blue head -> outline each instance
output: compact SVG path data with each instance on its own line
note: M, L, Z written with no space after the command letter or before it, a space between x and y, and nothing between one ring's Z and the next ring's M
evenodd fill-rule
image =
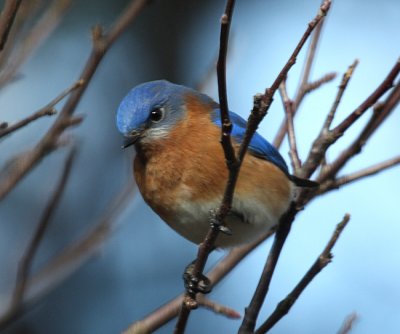
M178 121L184 117L186 112L185 101L186 96L190 94L195 95L205 102L212 102L212 100L206 96L186 87L174 84L164 80L159 80L141 84L132 89L122 101L118 109L116 116L116 124L118 129L127 139L125 147L133 144L139 140L143 142L150 142L155 139L159 139L166 136Z

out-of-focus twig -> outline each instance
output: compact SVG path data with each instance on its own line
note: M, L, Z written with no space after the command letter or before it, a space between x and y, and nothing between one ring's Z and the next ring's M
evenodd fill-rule
M49 36L59 24L65 12L71 4L71 0L56 0L51 3L33 27L28 30L28 32L17 45L8 57L7 65L0 74L0 87L10 82L15 76L18 70L21 66L44 41L46 41Z
M341 222L337 225L335 230L328 243L322 252L304 276L292 291L280 302L272 313L268 318L255 332L255 334L260 334L265 333L269 330L283 317L287 314L292 306L304 290L321 270L325 268L331 261L332 257L331 251L351 217L347 213Z
M34 148L15 157L0 173L0 199L4 198L22 178L46 156L56 148L56 144L59 137L70 124L69 119L73 114L78 104L101 60L113 43L137 16L150 0L134 0L117 20L108 34L104 34L101 28L97 25L93 30L93 46L92 51L85 65L80 77L83 84L71 93L53 125Z
M69 177L76 153L76 149L73 147L67 158L59 181L43 213L38 225L28 246L21 260L18 270L17 278L12 301L11 304L10 309L16 309L22 303L30 273L33 260L37 252L39 246L50 223L52 217L55 211L63 193Z
M27 281L25 291L23 298L16 308L11 309L5 313L0 315L0 331L10 324L32 305L46 295L83 265L97 253L105 243L115 228L119 214L124 209L136 190L134 184L128 184L113 198L103 214L99 216L98 223L81 238L75 241L72 245L65 249L37 273L32 275Z
M358 319L358 317L357 313L354 312L347 316L342 325L342 326L338 332L338 334L346 334L350 333L355 323Z
M83 84L82 80L80 80L62 92L48 104L31 115L12 125L6 127L0 130L0 138L1 138L23 127L40 118L44 116L50 116L56 114L56 109L55 111L54 106L58 103L75 89L79 87L79 86Z
M0 16L0 52L3 50L8 38L10 31L19 8L21 3L21 0L5 0L5 2L2 10Z

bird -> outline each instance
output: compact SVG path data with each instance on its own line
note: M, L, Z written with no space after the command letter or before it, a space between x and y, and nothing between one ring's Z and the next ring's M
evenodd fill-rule
M164 80L157 80L140 84L132 89L122 100L116 112L116 126L125 139L123 147L135 146L136 153L133 164L133 174L143 199L161 219L182 236L195 244L201 244L210 227L210 212L218 208L221 203L228 176L223 149L220 142L221 132L221 123L219 105L212 98L193 89ZM234 194L231 209L223 222L230 231L229 235L220 233L215 242L216 248L229 248L250 242L277 225L281 216L285 213L293 199L296 187L314 187L319 185L313 181L299 178L290 174L286 162L277 150L257 132L255 132L242 163ZM228 111L233 126L231 134L233 148L237 151L244 137L247 122L236 113Z

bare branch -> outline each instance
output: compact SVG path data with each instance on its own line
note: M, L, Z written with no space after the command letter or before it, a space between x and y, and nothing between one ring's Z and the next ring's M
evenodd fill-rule
M306 92L307 94L321 87L323 84L328 83L335 79L337 75L335 72L331 72L322 76L321 78L309 83L306 87Z
M367 99L356 109L344 120L336 127L332 131L336 136L340 136L367 110L375 104L389 89L393 87L393 83L400 71L400 58L399 58L387 76L383 81Z
M300 295L304 290L319 273L323 269L331 262L332 257L331 251L351 217L347 213L341 222L337 225L333 234L325 248L304 276L292 291L280 302L272 313L268 318L255 332L255 334L260 334L265 333L269 330L282 318L287 314Z
M62 92L58 96L45 106L26 118L10 126L3 128L5 129L0 129L0 138L9 134L23 127L40 118L44 116L50 116L56 114L56 109L55 111L54 106L74 90L83 84L83 80L79 80L70 87Z
M83 81L83 84L73 92L69 96L59 115L52 126L40 141L33 149L18 156L14 159L11 165L1 171L0 190L0 199L4 198L19 181L48 154L54 150L58 137L63 133L66 128L66 119L70 118L73 114L94 73L103 57L112 44L136 17L150 0L133 0L116 22L108 35L103 35L99 27L95 28L93 32L93 48L80 77Z
M346 334L350 333L353 327L354 327L354 323L358 320L358 316L357 313L354 312L347 316L338 333L339 334Z
M58 183L45 209L37 227L31 240L22 258L19 266L15 288L11 305L11 309L15 309L19 307L22 302L26 290L26 286L31 270L32 263L40 244L49 225L54 212L55 211L63 193L70 174L74 159L76 155L76 149L72 149L66 160L62 174Z
M341 101L343 95L358 63L358 59L356 59L348 68L346 72L344 73L334 102L329 113L328 113L327 117L323 126L323 130L329 130L334 117L336 113L338 107Z
M235 310L226 306L220 304L207 298L203 295L200 295L197 300L199 304L199 306L201 306L215 313L220 314L228 318L233 319L237 319L241 318L241 314Z
M243 321L239 331L240 334L251 333L254 331L256 320L269 288L269 286L276 264L284 243L290 230L293 221L299 209L296 203L292 202L288 210L280 220L271 251L269 255L258 285L249 306L246 309ZM266 90L265 94L259 98L260 104L254 107L249 119L245 137L239 151L239 160L242 159L252 136L256 129L259 123L265 115L271 104L275 92L286 76L288 72L295 62L298 54L309 36L318 23L326 14L329 10L331 2L328 0L323 2L317 15L309 24L307 29L301 39L290 58L270 88Z
M31 276L26 284L25 293L22 301L17 308L13 308L0 316L0 330L4 328L21 315L27 310L27 306L30 306L36 302L42 297L47 294L77 270L97 253L107 240L115 227L117 221L116 218L131 198L135 188L135 184L129 184L119 192L112 200L106 209L104 214L100 215L99 222L79 240L76 241L70 246L64 250L42 269L38 273Z
M371 176L393 167L400 164L400 156L393 158L374 165L363 169L359 171L346 175L345 175L333 180L327 180L324 184L323 183L318 191L319 194L325 193L329 191L359 180L366 177Z
M378 107L375 107L372 115L358 137L344 150L340 154L333 162L327 165L322 169L318 179L321 183L331 180L335 177L340 170L351 158L360 153L363 147L371 136L375 133L376 129L383 123L396 107L400 101L400 82L398 82L387 97L384 102L378 104Z
M303 72L301 78L299 82L295 99L293 107L294 113L297 111L300 104L306 94L306 86L308 85L312 67L314 63L316 50L318 46L323 25L323 19L321 19L316 28L314 32L308 48L307 53L304 64ZM280 147L287 131L287 124L284 120L281 124L273 143L276 148Z
M8 57L9 62L6 67L2 72L0 76L0 87L11 81L15 77L16 73L20 67L28 58L48 37L55 29L60 22L63 15L71 3L71 0L58 0L52 2L33 27L28 30L28 32L21 42L19 42L18 47L13 50L12 55Z
M283 103L285 111L287 127L287 132L289 141L289 145L290 149L289 153L293 170L295 175L296 175L298 171L301 167L301 162L298 153L294 127L293 118L293 102L288 96L286 85L286 80L283 80L279 87L279 90Z
M21 0L5 0L4 6L0 16L0 52L3 50L8 38L9 34L10 31L19 8L21 3Z

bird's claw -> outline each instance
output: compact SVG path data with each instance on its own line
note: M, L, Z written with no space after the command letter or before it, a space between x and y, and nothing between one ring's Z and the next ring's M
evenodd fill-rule
M197 275L199 276L194 276L192 273L187 270L184 274L183 276L185 288L188 293L192 295L194 295L198 293L207 294L211 292L212 288L212 284L209 278L203 274Z

